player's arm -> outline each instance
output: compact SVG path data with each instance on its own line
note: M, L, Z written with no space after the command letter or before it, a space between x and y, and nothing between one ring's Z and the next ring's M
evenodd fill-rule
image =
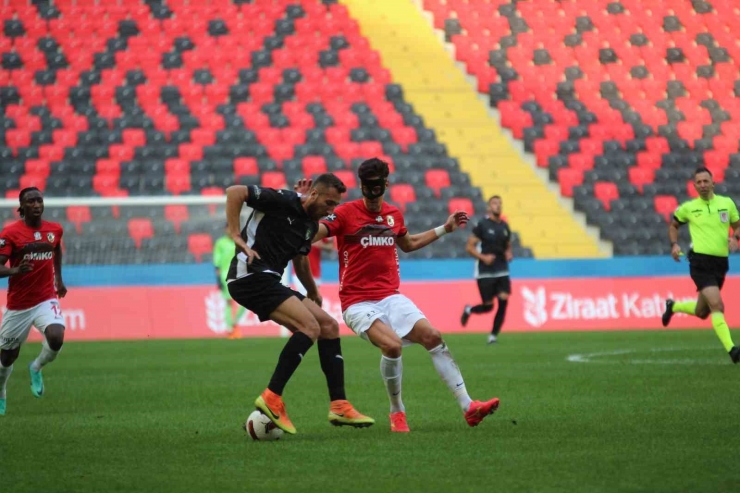
M432 243L445 234L453 232L459 227L464 226L468 221L467 213L463 211L455 211L455 213L451 214L443 225L419 234L410 235L408 233L397 238L397 243L401 250L408 253L422 248Z
M674 214L669 225L668 232L669 240L671 244L671 255L675 261L679 261L682 254L680 246L678 243L679 228L687 222L688 218L684 206L681 204Z
M229 236L235 243L237 251L245 254L248 258L247 264L251 264L254 258L261 258L258 253L250 249L241 237L240 230L240 218L243 205L250 197L248 186L240 185L236 185L227 188L226 193L227 200L226 209L228 232Z
M7 262L9 257L6 255L0 255L0 278L4 278L26 273L33 270L33 266L29 260L24 258L18 266L14 267L9 267L5 265Z
M511 238L511 231L507 224L506 223L507 235L507 239L505 251L505 257L507 262L511 262L514 258L512 245Z
M312 244L313 243L319 242L326 238L330 236L330 232L328 226L322 222L319 222L319 225L317 231L312 240Z
M62 251L61 238L54 249L53 260L54 264L55 282L57 293L60 298L64 298L67 293L67 289L63 281L62 276Z
M293 258L293 266L296 275L306 290L308 298L315 302L320 307L322 303L322 299L319 293L312 274L311 271L309 261L307 256L300 254Z
M477 247L481 240L474 233L469 236L466 245L466 252L471 256L487 265L491 265L495 259L495 255L491 254L483 254L479 252Z
M730 213L730 223L733 231L733 235L729 243L729 247L732 252L738 251L738 241L740 241L740 214L734 201L729 201L731 202Z

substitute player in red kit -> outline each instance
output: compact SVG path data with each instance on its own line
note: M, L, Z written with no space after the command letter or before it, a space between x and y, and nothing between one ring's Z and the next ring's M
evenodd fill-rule
M56 358L63 344L65 326L58 298L63 298L67 291L62 279L62 263L61 242L63 231L61 225L41 220L44 209L43 195L36 187L21 190L19 198L21 220L11 224L0 232L0 278L9 277L7 305L3 312L0 328L0 415L4 415L6 410L6 383L13 369L13 364L19 354L21 346L26 340L33 325L44 335L41 353L29 366L32 394L37 397L42 397L44 390L41 368ZM5 265L10 259L10 268Z
M441 336L412 301L399 292L400 278L397 245L405 252L415 251L466 224L468 220L467 212L457 211L448 218L444 225L420 234L409 235L400 209L383 202L383 196L388 183L389 168L387 162L374 158L361 163L358 172L364 198L339 205L331 215L322 220L314 242L329 236L337 236L340 268L340 282L339 293L345 322L353 331L379 348L382 354L380 367L391 406L390 412L391 432L409 432L405 410L401 397L402 365L401 355L404 344L417 343L426 348L439 375L456 398L469 426L477 426L486 416L498 409L499 399L494 398L485 402L474 401L469 397L461 372Z

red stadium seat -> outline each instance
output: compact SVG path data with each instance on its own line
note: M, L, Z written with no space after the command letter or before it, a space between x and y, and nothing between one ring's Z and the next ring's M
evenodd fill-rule
M235 178L239 178L241 176L255 176L259 174L259 168L256 158L242 157L234 160L234 170Z
M204 255L212 253L213 249L213 240L209 234L193 234L188 237L188 250L195 258L197 262L201 262Z
M416 195L413 186L406 184L398 184L390 186L390 200L398 205L401 210L404 211L407 203L416 201Z
M473 203L470 199L466 198L451 198L448 203L448 212L451 214L457 211L462 211L467 212L470 216L475 212L474 208Z
M558 180L560 184L561 194L566 197L572 197L573 193L573 187L583 184L583 171L569 168L562 168L558 170Z
M282 172L263 172L261 179L261 185L264 187L276 189L285 189L288 187L285 176Z
M446 170L438 170L434 169L432 170L427 170L425 175L425 179L426 185L434 191L438 198L440 195L440 189L448 187L451 185L449 174Z
M76 228L77 234L82 233L82 224L89 222L92 220L91 212L89 206L69 206L66 210L66 214L67 220L74 224Z
M168 204L170 205L165 205L164 212L165 219L173 223L176 233L179 234L181 229L181 224L189 220L189 214L187 206L183 204Z
M151 219L145 218L137 218L128 220L128 229L129 235L134 241L136 248L139 249L144 239L149 239L154 237L154 228Z
M654 204L656 212L662 216L668 223L678 206L678 202L675 196L656 196L654 199Z
M326 162L323 157L319 156L309 156L304 159L302 165L303 175L306 177L313 177L327 172L328 171Z
M187 192L191 190L191 178L189 174L185 174L181 175L165 175L165 189L174 195L179 195L183 193Z
M610 211L611 209L611 201L619 198L619 194L617 186L615 183L605 182L599 182L594 185L594 196L601 201L604 206L605 210Z
M351 189L357 188L357 181L355 173L351 171L347 170L339 170L332 173L342 181L349 191Z
M649 168L635 167L630 167L628 173L630 182L642 193L643 186L647 184L652 184L654 181L654 170Z

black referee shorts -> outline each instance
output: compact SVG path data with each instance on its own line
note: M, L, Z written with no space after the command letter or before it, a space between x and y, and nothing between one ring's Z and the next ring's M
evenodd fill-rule
M491 302L493 298L502 293L510 294L511 290L511 286L510 277L508 276L481 278L477 279L478 288L480 293L481 299L484 303Z
M715 286L722 290L724 284L726 275L729 269L729 264L728 257L720 257L696 253L690 250L688 257L690 268L690 275L696 286L698 292L707 287Z
M302 301L305 297L301 294L283 285L280 278L272 274L258 272L228 283L229 292L235 301L258 316L260 321L266 321L270 319L270 314L286 300L294 296Z

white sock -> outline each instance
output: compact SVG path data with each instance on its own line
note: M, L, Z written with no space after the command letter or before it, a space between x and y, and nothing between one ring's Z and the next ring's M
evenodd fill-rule
M381 360L380 368L390 402L390 413L406 411L402 401L401 388L402 390L402 358L388 358L382 355Z
M57 356L61 350L57 351L50 349L46 341L43 341L42 345L42 349L38 357L32 362L31 366L34 371L39 371L47 364L53 361Z
M446 384L458 402L461 408L464 412L468 410L472 401L467 392L464 380L458 366L445 343L443 343L429 351L431 357L436 370L442 379Z
M0 363L0 398L6 398L6 384L13 370L13 365L6 367Z

